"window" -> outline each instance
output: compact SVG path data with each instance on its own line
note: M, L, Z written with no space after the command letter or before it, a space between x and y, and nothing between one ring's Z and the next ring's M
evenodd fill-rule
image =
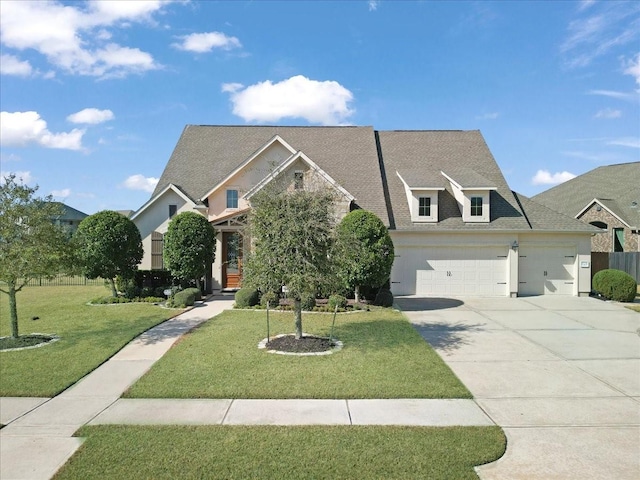
M623 252L624 250L624 229L622 228L614 228L613 230L613 234L614 252Z
M421 217L430 217L431 215L431 198L429 197L419 197L418 214Z
M238 190L227 190L227 195L226 208L231 209L237 209L238 207Z
M481 197L471 197L470 202L471 202L470 213L471 216L477 216L481 217L483 214L483 198Z
M172 218L177 212L177 205L169 205L169 218Z
M608 229L608 225L606 223L599 221L592 221L594 222L590 222L590 224L597 228L604 229L604 230Z
M295 171L294 174L294 187L296 190L300 190L304 188L304 173L301 171Z

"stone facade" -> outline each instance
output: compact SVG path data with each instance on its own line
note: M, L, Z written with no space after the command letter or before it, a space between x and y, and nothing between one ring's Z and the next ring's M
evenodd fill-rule
M592 252L614 252L613 231L614 228L624 228L624 252L633 252L640 251L640 246L639 235L633 232L618 219L605 209L594 203L579 219L585 223L602 222L607 225L607 231L602 233L598 233L591 237Z

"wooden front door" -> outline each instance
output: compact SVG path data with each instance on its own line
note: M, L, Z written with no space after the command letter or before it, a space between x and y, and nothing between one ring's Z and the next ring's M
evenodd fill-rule
M230 289L240 288L240 284L242 272L242 236L237 232L222 232L222 258L223 262L222 267L222 278L223 288Z

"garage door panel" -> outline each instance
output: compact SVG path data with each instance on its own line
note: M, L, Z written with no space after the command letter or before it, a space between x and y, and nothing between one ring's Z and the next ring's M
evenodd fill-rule
M501 296L506 295L507 253L506 247L489 247L473 248L451 247L424 247L413 249L412 256L415 260L413 267L416 277L416 293L424 295L478 295Z
M519 295L534 295L549 294L570 295L574 293L575 248L558 246L521 246L519 254Z

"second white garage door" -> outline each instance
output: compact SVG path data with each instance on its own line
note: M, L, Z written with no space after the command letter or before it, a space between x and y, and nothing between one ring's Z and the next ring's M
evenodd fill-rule
M415 280L415 294L419 295L442 296L452 295L507 296L507 247L411 247L402 250L396 266L404 270L402 276L407 281Z
M574 273L576 261L575 247L563 246L521 246L519 253L519 280L518 295L546 295L551 294L570 295L574 294Z

